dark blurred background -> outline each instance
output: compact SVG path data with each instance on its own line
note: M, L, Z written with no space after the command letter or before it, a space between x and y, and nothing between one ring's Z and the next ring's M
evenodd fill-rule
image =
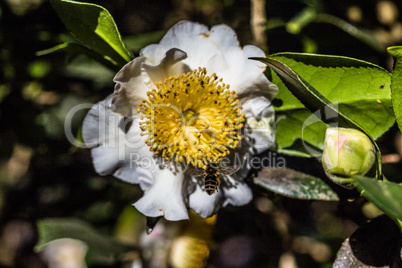
M125 184L111 177L100 177L93 169L89 150L75 148L65 137L64 121L69 110L80 103L95 103L112 92L114 72L86 56L60 52L38 57L35 52L75 39L68 32L48 2L44 0L1 0L0 7L0 267L46 267L47 261L33 249L38 240L37 220L51 218L77 218L86 222L103 235L117 238L120 242L138 247L138 254L131 258L118 258L112 261L87 263L91 267L130 267L132 260L139 258L146 264L146 247L152 252L152 247L139 241L145 229L145 219L130 206L142 194L138 186ZM340 202L307 201L293 200L267 192L253 185L254 201L242 208L226 208L221 210L212 229L211 251L207 267L331 267L342 242L362 223L380 213L375 207L357 196L355 192L335 188L343 198ZM269 53L288 51L344 55L373 62L391 71L392 59L386 52L386 46L402 44L402 1L348 0L268 0L266 4L267 24L267 45ZM100 0L91 2L105 7L112 15L128 47L137 55L144 45L158 42L168 28L183 19L200 22L209 26L224 23L235 29L242 45L253 43L250 25L250 2L246 0L146 0ZM388 157L384 168L388 178L397 182L401 169L400 161L402 141L395 126L379 140L382 153ZM320 164L315 159L287 158L287 167L324 177ZM290 28L288 22L294 19L300 26L300 18L312 10L324 15L319 20L298 29ZM82 111L73 117L72 125L73 133L78 135L80 126L86 111ZM165 241L173 241L179 231L169 231L175 223L162 222L158 223L169 233ZM163 265L178 266L166 258ZM356 35L353 26L362 31ZM183 227L189 223L176 223ZM169 252L169 245L163 249Z

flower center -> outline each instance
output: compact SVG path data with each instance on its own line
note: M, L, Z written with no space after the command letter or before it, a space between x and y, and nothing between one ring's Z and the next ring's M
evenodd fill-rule
M141 135L148 135L148 139L145 141L152 151L165 158L180 162L186 161L194 166L205 168L210 162L218 162L223 157L229 154L229 150L236 148L241 137L238 133L239 129L243 127L244 114L240 114L241 106L235 91L229 92L229 85L224 84L215 74L207 77L205 68L199 68L191 72L170 78L155 83L156 88L151 91L147 92L148 100L144 100L139 104L138 113L142 113L140 126L142 131Z

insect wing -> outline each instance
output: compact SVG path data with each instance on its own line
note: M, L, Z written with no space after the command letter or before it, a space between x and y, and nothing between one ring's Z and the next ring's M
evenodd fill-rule
M234 166L226 167L219 169L219 173L223 175L230 175L236 172L240 169L240 166L236 165Z
M205 172L203 169L191 167L187 172L189 175L196 176L194 177L204 176Z

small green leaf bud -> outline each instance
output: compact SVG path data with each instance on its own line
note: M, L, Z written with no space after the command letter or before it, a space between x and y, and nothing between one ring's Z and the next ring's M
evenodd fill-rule
M355 129L339 128L328 128L326 131L322 161L323 167L328 177L334 182L347 188L354 188L353 179L333 175L336 174L348 176L353 175L365 175L372 167L375 161L375 149L370 139L365 134L360 131Z

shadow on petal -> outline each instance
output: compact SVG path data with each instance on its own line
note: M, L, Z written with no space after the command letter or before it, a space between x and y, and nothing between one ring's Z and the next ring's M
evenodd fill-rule
M220 209L222 202L223 194L220 186L218 191L215 191L212 195L208 195L200 184L197 183L195 191L189 196L189 207L202 217L205 218L211 217L213 215Z
M224 181L223 179L222 181L221 188L224 195L224 198L222 206L224 207L228 205L238 206L242 206L247 204L248 203L252 200L253 195L251 190L246 183L234 180L232 176L227 176Z

